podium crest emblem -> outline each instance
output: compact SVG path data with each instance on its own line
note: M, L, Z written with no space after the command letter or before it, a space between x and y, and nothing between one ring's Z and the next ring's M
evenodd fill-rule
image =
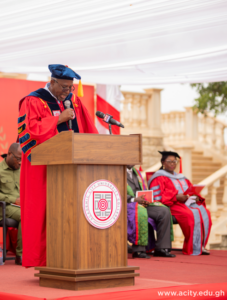
M111 215L113 210L113 192L107 191L102 192L96 191L94 192L93 193L93 206L94 214L99 220L104 221L108 219Z
M115 185L111 182L106 180L99 180L92 183L87 189L84 195L83 200L83 208L85 216L88 222L93 226L100 229L104 229L109 227L113 225L117 220L120 214L121 208L121 197L119 192Z

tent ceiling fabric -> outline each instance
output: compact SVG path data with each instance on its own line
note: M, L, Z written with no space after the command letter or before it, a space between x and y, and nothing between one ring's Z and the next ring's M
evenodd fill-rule
M157 84L194 82L227 81L227 0L150 0L146 1L126 0L30 0L1 0L0 21L1 30L0 35L0 72L31 73L49 75L47 65L54 63L67 64L82 76L83 81L108 84Z

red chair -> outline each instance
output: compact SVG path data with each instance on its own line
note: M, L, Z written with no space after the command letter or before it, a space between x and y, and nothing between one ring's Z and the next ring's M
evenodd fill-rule
M148 182L150 178L155 172L146 172L146 176L147 184L148 189L149 189Z

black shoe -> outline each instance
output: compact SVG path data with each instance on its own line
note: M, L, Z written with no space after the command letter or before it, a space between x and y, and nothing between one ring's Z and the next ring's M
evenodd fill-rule
M155 249L154 254L155 257L176 257L176 255L172 254L168 251L167 251L164 249Z
M128 244L127 245L128 249L128 253L133 253L132 246Z
M133 258L143 258L150 259L151 257L144 252L134 252L133 254Z
M22 265L22 256L16 256L15 260L15 264L18 265Z
M202 248L202 251L201 255L210 255L210 252L204 248L203 250Z

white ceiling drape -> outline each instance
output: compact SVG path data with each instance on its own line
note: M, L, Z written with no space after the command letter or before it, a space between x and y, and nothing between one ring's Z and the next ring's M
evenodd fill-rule
M193 82L227 81L227 0L103 0L0 0L1 7L0 14L0 72L31 73L49 75L48 64L57 63L68 65L82 76L83 82L89 82L109 84L157 84Z

